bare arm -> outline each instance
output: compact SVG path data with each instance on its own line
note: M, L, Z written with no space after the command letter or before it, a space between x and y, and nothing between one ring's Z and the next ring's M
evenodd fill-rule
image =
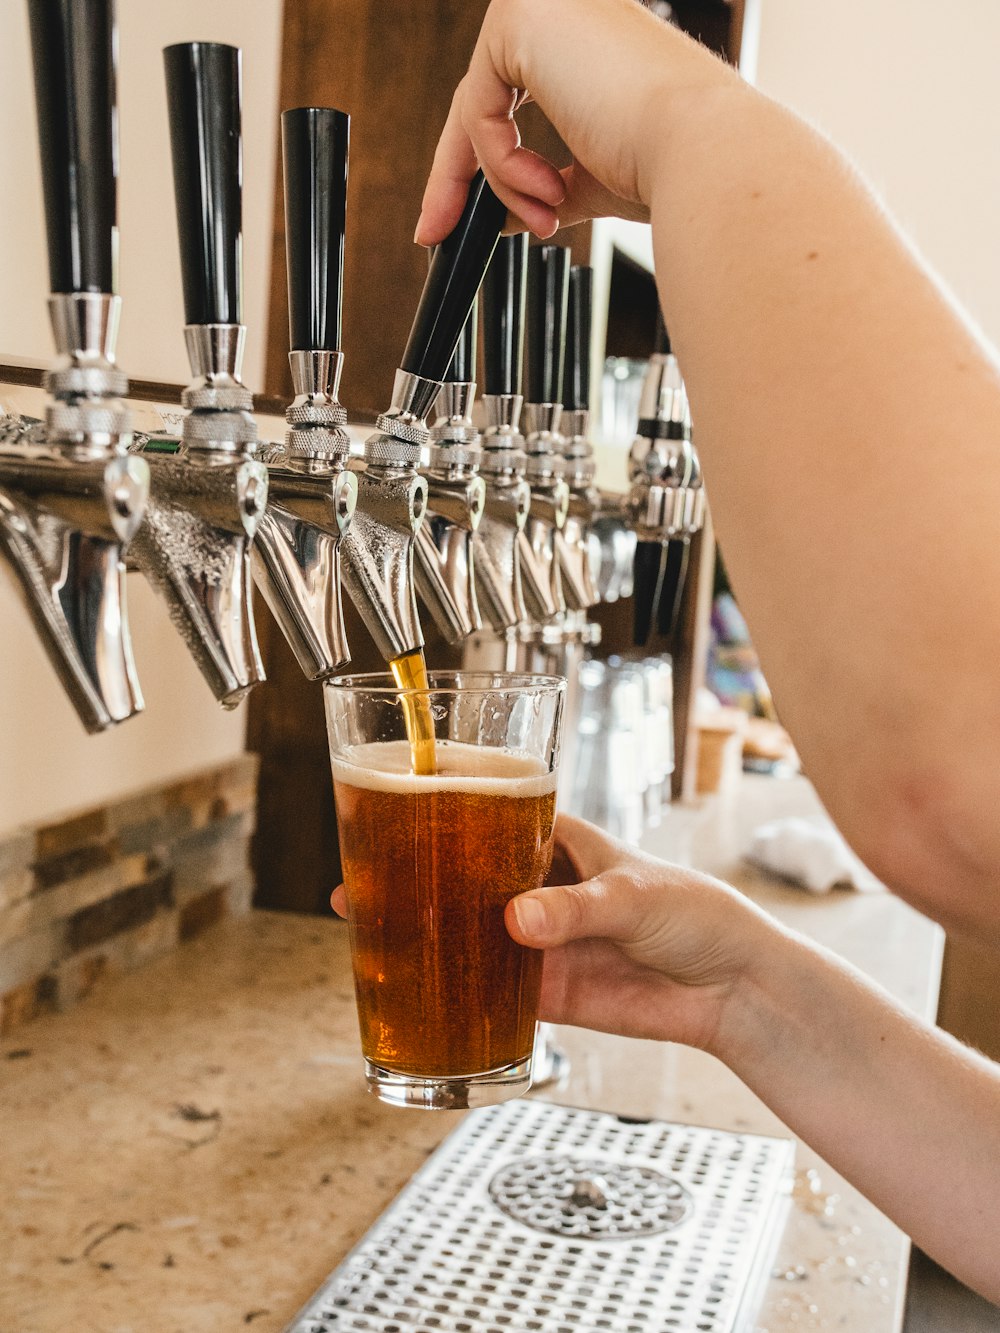
M520 896L507 909L507 926L519 942L546 949L541 1013L544 1019L702 1047L728 1064L789 1126L949 1270L993 1301L1000 1300L1000 1266L994 1221L1000 1196L1000 1069L940 1032L925 1025L847 965L782 928L720 882L640 856L579 821L562 816L556 833L581 882Z
M1000 382L995 361L921 264L848 164L820 135L743 83L711 55L628 0L494 0L438 151L417 236L427 243L441 238L455 219L477 159L514 213L539 233L596 212L651 217L660 296L690 390L697 437L721 545L780 710L831 813L861 856L896 890L952 927L1000 940L1000 544ZM513 117L518 87L533 95L575 154L576 165L563 174L519 147Z

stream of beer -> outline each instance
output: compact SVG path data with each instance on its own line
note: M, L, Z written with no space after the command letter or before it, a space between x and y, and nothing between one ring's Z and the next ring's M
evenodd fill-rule
M401 699L407 735L410 747L412 772L419 775L433 775L436 771L434 727L428 692L429 688L423 651L419 648L391 660L389 664L393 676L400 690L426 692L422 694L404 694Z

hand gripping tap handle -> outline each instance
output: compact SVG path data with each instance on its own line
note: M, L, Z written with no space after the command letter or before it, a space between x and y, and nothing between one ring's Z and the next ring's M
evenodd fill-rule
M569 249L552 244L529 249L527 295L527 383L525 397L528 403L561 403L564 366L570 258Z
M586 266L574 266L570 269L567 314L567 332L563 392L563 405L566 413L589 409L590 389L590 357L593 269Z
M500 396L520 395L522 382L523 337L528 255L528 238L526 232L500 238L483 282L484 350L484 377L486 394Z
M342 111L323 107L304 107L286 111L281 116L283 159L290 344L292 351L339 351L341 342L343 281L350 116Z
M239 49L225 44L194 42L166 47L164 55L186 325L242 324L242 230L241 57Z
M53 293L113 293L115 284L117 139L115 113L114 0L28 0L49 253L50 289Z
M477 172L471 184L465 208L454 230L437 248L433 256L401 363L401 370L430 381L444 382L452 357L495 248L506 217L506 208L490 188L481 172Z

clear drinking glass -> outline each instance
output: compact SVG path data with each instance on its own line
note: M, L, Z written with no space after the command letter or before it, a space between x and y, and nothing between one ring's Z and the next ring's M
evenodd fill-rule
M519 1095L528 1089L541 974L542 953L517 945L506 932L502 913L509 898L542 884L551 864L564 681L556 677L458 671L429 673L429 690L400 690L389 675L344 676L331 681L324 690L358 1011L369 1089L391 1104L448 1109L481 1106ZM416 714L434 729L434 774L414 773L408 737Z

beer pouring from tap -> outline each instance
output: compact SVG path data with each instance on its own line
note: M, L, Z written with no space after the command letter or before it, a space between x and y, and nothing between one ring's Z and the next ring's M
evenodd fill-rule
M344 624L341 585L341 544L353 517L357 498L357 477L347 466L350 450L346 413L337 396L344 358L340 346L348 162L349 116L335 109L310 107L286 111L281 116L291 368L295 397L285 414L289 427L283 447L268 456L269 494L252 551L253 577L307 678L323 680L345 665L350 656Z
M178 455L150 454L152 473L150 506L135 543L136 563L167 603L173 621L220 704L234 708L264 676L253 616L250 546L264 512L268 485L266 468L253 457L257 436L250 391L240 379L246 328L242 325L242 171L240 51L228 45L196 42L167 47L164 56L186 324L184 332L193 378L181 396L187 410Z
M142 711L143 703L133 661L126 597L124 553L141 521L148 495L149 469L144 461L127 454L132 429L125 403L128 381L114 360L121 298L115 295L117 179L114 6L111 0L28 0L46 217L51 294L49 308L58 358L44 380L51 395L42 432L5 427L0 445L0 546L18 580L36 630L84 727L99 732Z

